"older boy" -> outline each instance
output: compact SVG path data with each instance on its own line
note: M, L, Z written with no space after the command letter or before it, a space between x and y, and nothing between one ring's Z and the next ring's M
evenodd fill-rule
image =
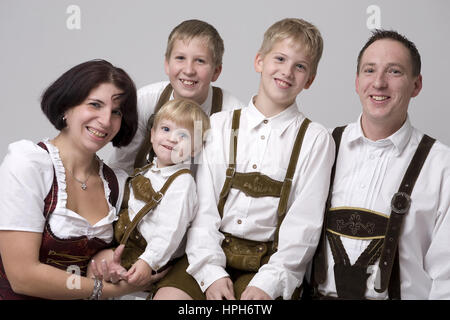
M448 147L425 135L411 125L408 115L409 100L418 95L422 88L421 63L420 55L415 45L403 36L394 31L376 30L359 53L356 78L356 89L362 105L362 113L357 122L338 128L333 134L337 141L337 156L334 181L326 214L323 238L315 259L313 278L316 289L316 298L371 299L450 299L450 151Z
M226 91L216 87L212 87L210 83L217 80L222 70L222 59L224 51L223 41L216 29L211 25L203 21L197 20L186 20L173 29L169 36L164 61L165 71L170 80L147 85L138 90L138 129L134 138L128 146L121 148L114 148L109 164L113 167L119 167L131 174L134 168L142 167L148 163L147 159L151 146L149 137L151 128L152 116L167 101L176 98L185 98L190 99L198 103L207 115L223 110L230 110L243 107L242 103Z
M306 266L312 257L320 237L324 206L334 154L334 144L327 130L317 123L311 123L298 109L296 102L297 95L312 84L322 52L323 42L317 27L301 19L285 19L276 23L266 31L262 46L255 58L255 69L261 76L258 94L252 98L248 106L242 110L222 112L211 117L212 139L205 146L203 161L197 176L199 199L199 209L188 234L186 252L189 263L185 260L176 265L160 284L155 299L274 299L280 297L290 300L295 290L301 285Z

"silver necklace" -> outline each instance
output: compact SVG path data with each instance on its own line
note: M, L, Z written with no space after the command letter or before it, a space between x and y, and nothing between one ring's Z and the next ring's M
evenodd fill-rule
M88 176L84 182L76 178L71 170L69 170L72 176L77 182L81 184L81 188L82 190L86 190L87 188L87 183L91 175L93 170L91 168L91 170Z

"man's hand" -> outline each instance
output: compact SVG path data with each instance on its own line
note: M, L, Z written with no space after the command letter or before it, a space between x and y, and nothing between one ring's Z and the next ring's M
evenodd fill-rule
M236 300L234 293L233 283L229 277L225 277L217 280L212 283L208 288L205 293L207 300Z
M244 291L241 296L241 300L272 300L272 298L264 291L256 287L252 286L248 286Z

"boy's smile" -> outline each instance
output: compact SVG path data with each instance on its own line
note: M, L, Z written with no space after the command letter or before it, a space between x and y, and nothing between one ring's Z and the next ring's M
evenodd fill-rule
M216 67L214 64L212 54L207 44L206 39L196 37L196 38L181 40L175 40L169 60L165 59L165 71L174 89L174 98L186 98L194 100L201 105L205 102L209 91L210 83L216 81L221 71L221 66Z

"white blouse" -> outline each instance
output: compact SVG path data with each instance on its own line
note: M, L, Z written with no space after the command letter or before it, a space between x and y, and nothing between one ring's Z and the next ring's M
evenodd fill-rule
M194 217L197 209L198 203L195 181L191 174L182 174L175 179L169 187L158 205L152 210L146 214L137 227L139 231L146 241L147 245L144 252L139 258L147 262L152 269L156 271L167 264L172 259L182 256L185 251L185 244L186 232ZM153 188L156 192L160 190L169 177L176 172L182 169L189 169L189 164L179 164L161 168L157 168L154 160L154 165L143 175L150 180ZM128 203L130 221L132 220L145 204L145 202L134 197L133 189L130 187L130 197Z
M113 237L113 228L112 224L117 218L117 211L113 204L109 203L109 195L111 191L103 175L103 163L99 158L99 175L103 182L105 197L108 203L109 209L108 215L93 225L84 218L66 207L67 197L66 189L65 170L57 148L47 139L42 140L48 148L48 152L30 140L22 140L9 145L7 154L0 167L0 230L6 230L25 231L42 233L44 229L45 219L43 212L44 208L44 200L51 189L55 172L58 185L57 204L49 220L51 230L58 238L65 239L79 236L96 237L110 243ZM118 178L119 190L118 204L121 203L124 183L127 176L123 170L113 170Z
M411 207L404 219L399 241L399 255L401 290L401 299L450 299L450 148L436 141L431 149L413 189L411 196ZM390 207L392 195L397 192L404 174L423 135L420 131L414 128L408 119L400 129L388 138L372 142L364 136L359 118L357 122L348 125L343 134L339 149L332 195L332 207L355 207L369 209L389 216L391 211ZM352 265L371 241L341 237L342 242ZM327 240L328 273L326 282L319 286L319 291L325 295L337 296L333 269L334 260ZM378 268L373 268L367 283L366 298L381 299L387 298L387 292L377 293L375 289Z
M273 239L277 224L277 209L280 198L270 197L253 198L236 189L231 189L224 207L224 215L221 221L217 208L218 198L225 180L225 173L229 159L232 110L214 114L211 118L211 139L205 145L203 163L199 165L197 176L197 185L199 197L199 209L188 233L186 249L190 265L187 270L197 281L204 292L214 281L227 275L225 268L225 256L221 247L223 236L219 231L230 233L238 237L258 241L268 241ZM334 142L327 130L318 123L312 122L306 132L293 179L285 218L280 229L278 250L266 265L262 266L249 285L258 287L274 298L281 296L285 299L290 299L293 292L302 282L306 266L313 255L319 239L323 220L323 212L328 190L330 173L334 158ZM257 110L251 100L247 108L242 109L237 146L236 171L244 173L257 171L279 181L284 181L293 146L298 130L305 118L295 103L279 114L271 118L267 118Z

